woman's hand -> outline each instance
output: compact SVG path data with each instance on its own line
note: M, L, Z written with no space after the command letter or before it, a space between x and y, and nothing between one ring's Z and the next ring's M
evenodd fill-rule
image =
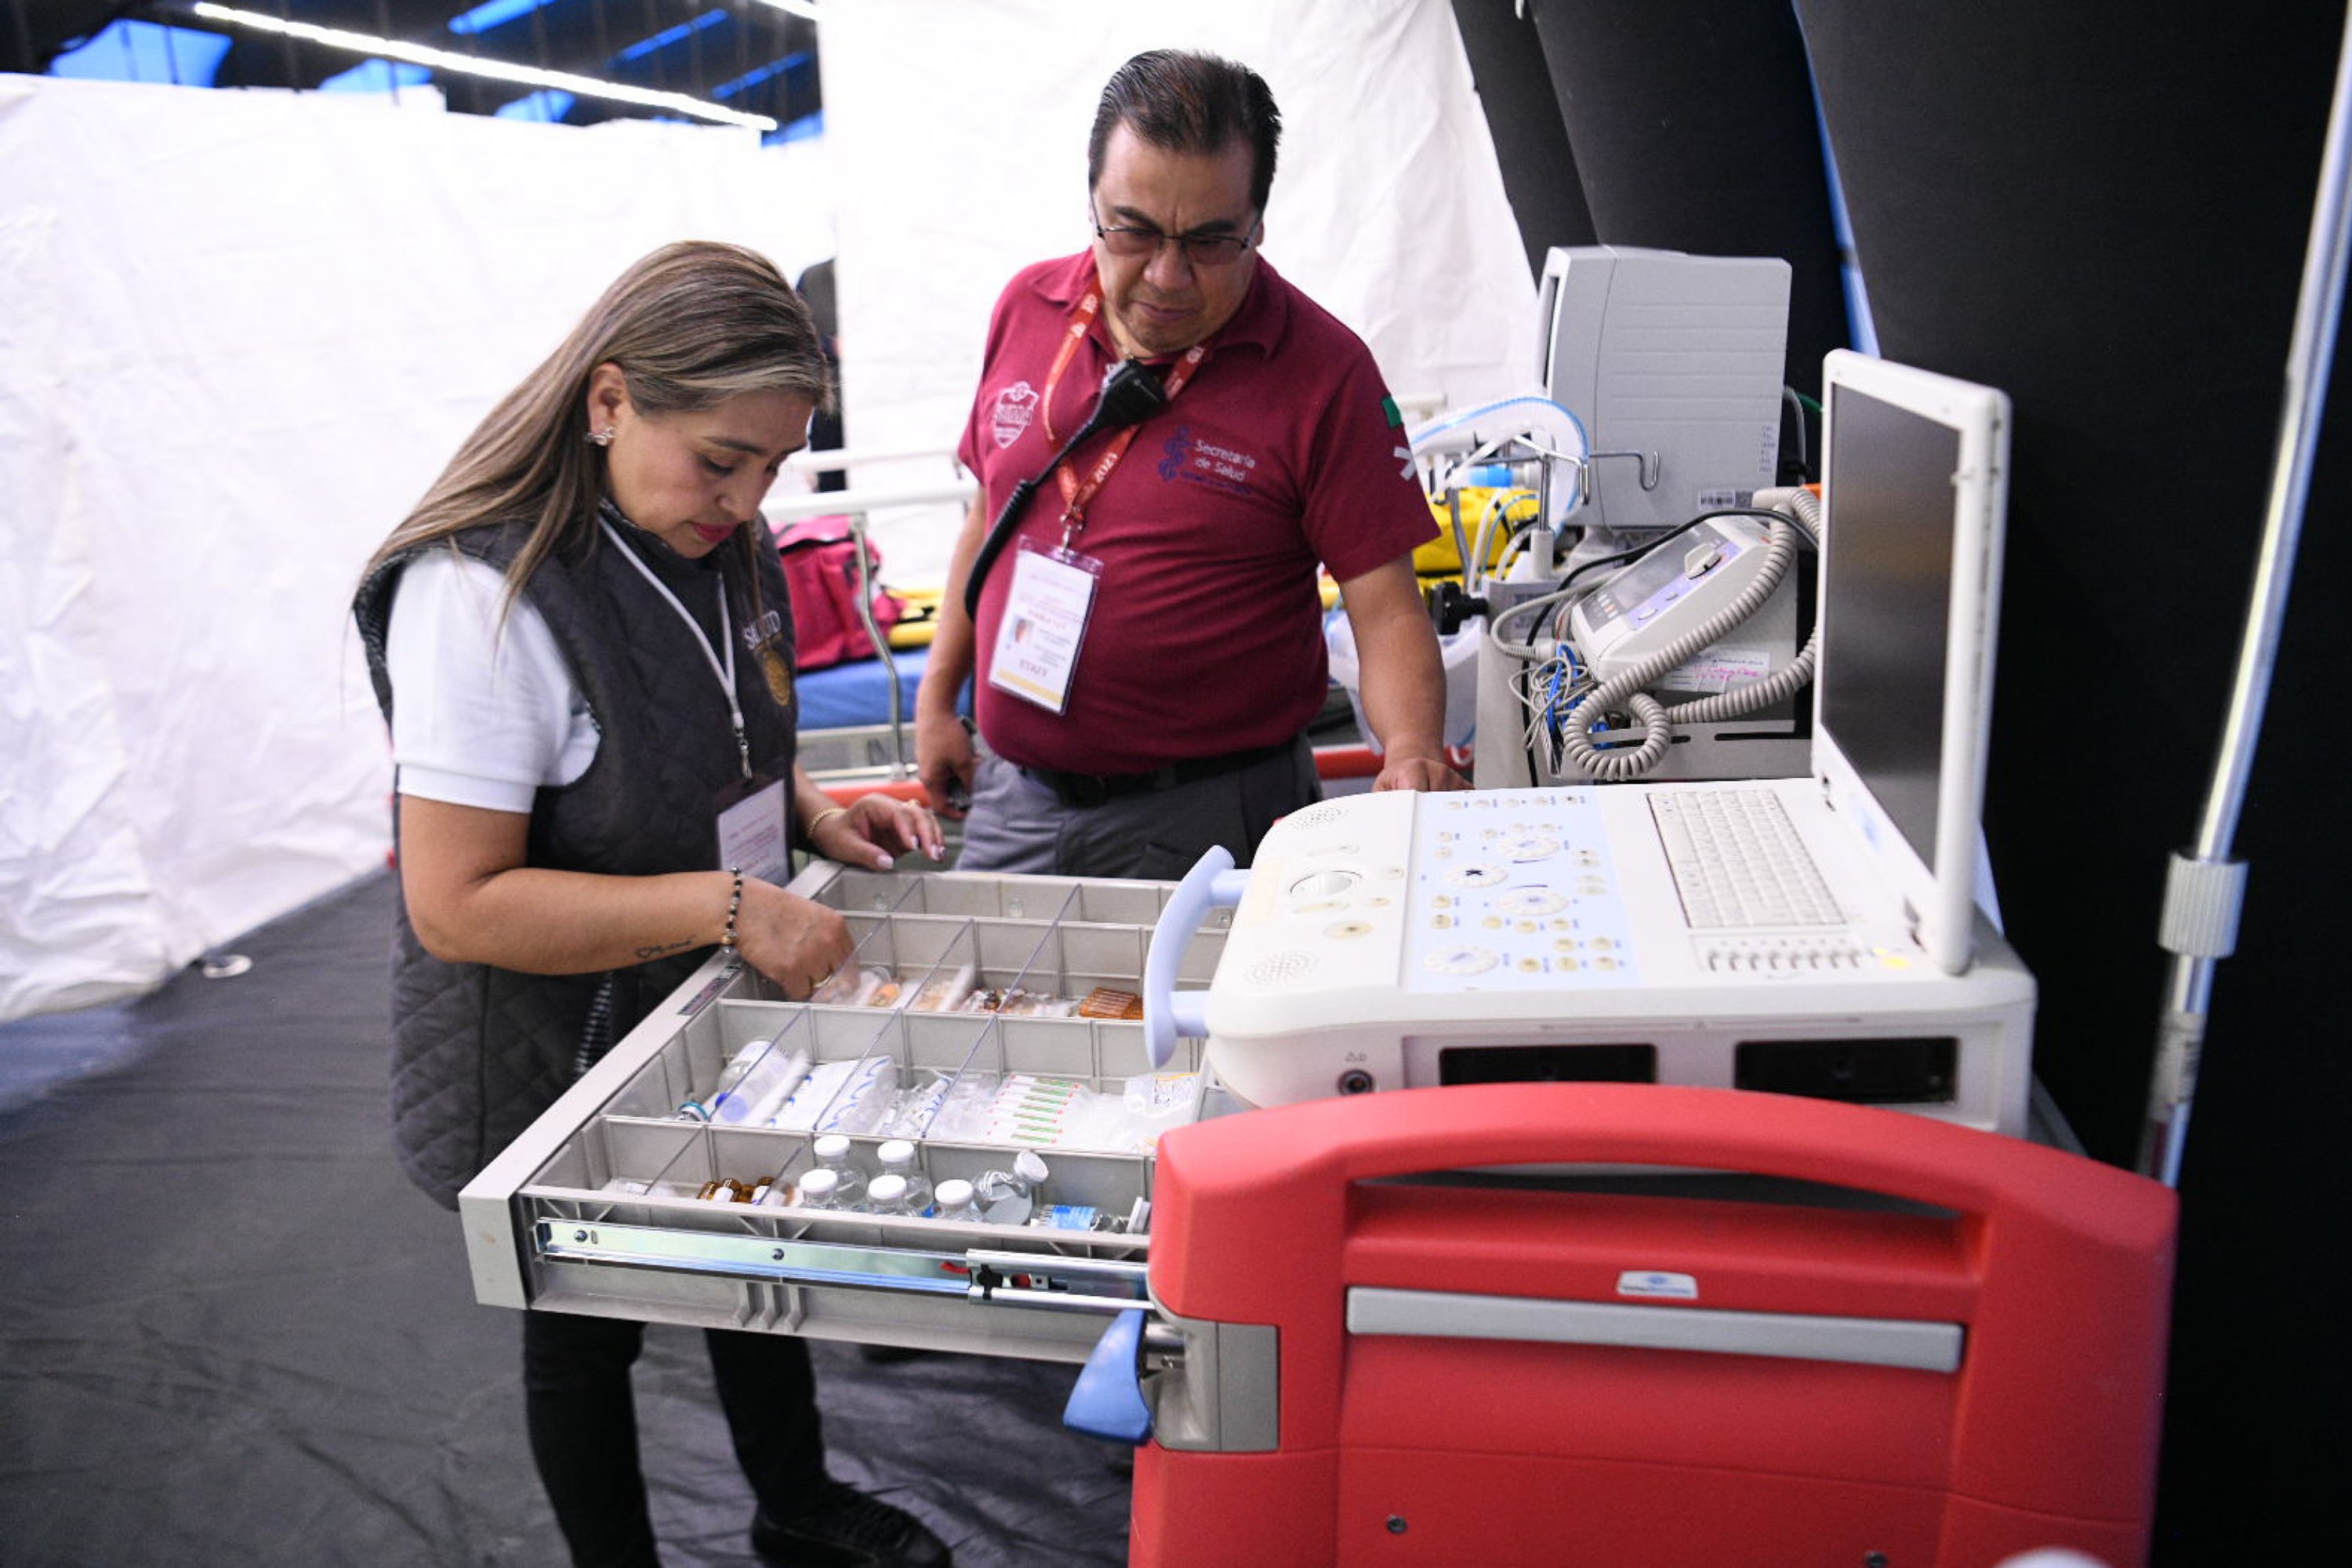
M803 1001L851 957L854 948L844 916L835 910L787 892L771 883L748 876L743 882L742 901L737 916L737 948L747 963L782 988L790 1000Z
M944 837L934 814L923 805L877 792L865 795L845 807L829 808L814 818L808 838L811 849L838 863L878 870L890 870L897 853L918 849L935 861L944 858Z

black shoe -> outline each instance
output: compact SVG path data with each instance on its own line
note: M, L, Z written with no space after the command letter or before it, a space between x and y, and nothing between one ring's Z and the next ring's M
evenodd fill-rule
M846 1485L828 1479L807 1510L789 1521L777 1521L762 1510L754 1519L750 1538L754 1551L774 1568L948 1568L951 1557L945 1544L912 1515Z

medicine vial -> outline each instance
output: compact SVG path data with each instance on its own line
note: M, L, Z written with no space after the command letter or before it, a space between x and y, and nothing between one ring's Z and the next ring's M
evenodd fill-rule
M933 1196L931 1184L917 1166L915 1144L908 1140L890 1140L880 1144L877 1151L877 1163L882 1174L876 1177L877 1186L883 1175L897 1175L905 1179L905 1212L919 1215L930 1209ZM877 1195L875 1200L878 1211L880 1201Z
M936 1218L968 1224L982 1223L982 1216L971 1182L955 1177L939 1183L935 1192Z
M832 1210L839 1207L835 1187L836 1179L834 1173L820 1166L804 1173L800 1178L797 1206L804 1209Z
M874 1178L868 1188L868 1205L872 1213L886 1215L903 1215L908 1214L907 1184L904 1177L895 1173L886 1173Z
M855 1161L850 1139L845 1134L828 1134L814 1141L814 1152L817 1168L832 1172L835 1177L835 1207L853 1210L862 1208L866 1202L867 1176Z

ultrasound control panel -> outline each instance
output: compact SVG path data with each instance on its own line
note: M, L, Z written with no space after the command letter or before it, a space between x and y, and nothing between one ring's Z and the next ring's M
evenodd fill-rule
M1437 795L1415 816L1404 984L1418 991L1512 989L1540 992L1634 984L1640 973L1600 816L1588 790Z
M1640 794L1596 786L1426 794L1389 792L1329 799L1283 819L1258 847L1200 1015L1207 1037L1203 1059L1243 1102L1265 1106L1327 1096L1501 1079L1587 1079L1781 1089L1892 1104L1990 1130L2020 1132L2027 1116L2033 980L1995 932L1985 931L1977 963L1961 976L1853 944L1855 931L1699 932L1688 925Z

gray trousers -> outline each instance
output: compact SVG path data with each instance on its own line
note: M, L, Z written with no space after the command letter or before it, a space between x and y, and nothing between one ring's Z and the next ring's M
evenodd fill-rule
M1322 798L1311 747L1303 736L1289 752L1233 772L1074 808L1004 759L982 755L957 869L1171 881L1182 878L1212 844L1226 847L1240 866L1247 866L1258 843L1277 818Z

